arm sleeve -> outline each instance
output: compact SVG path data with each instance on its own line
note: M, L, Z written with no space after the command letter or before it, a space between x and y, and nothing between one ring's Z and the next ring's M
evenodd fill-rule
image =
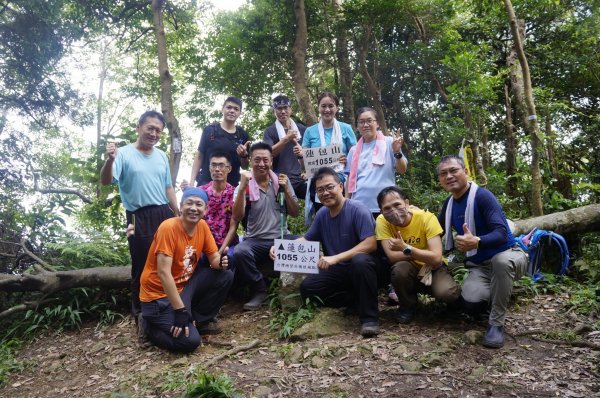
M170 166L168 158L164 152L161 152L161 155L165 163L166 172L165 173L165 178L164 183L166 188L173 185L172 184L172 179L170 171Z
M355 146L353 146L348 153L345 167L344 172L345 174L349 175L350 171L350 168L352 163L352 159L355 153Z
M445 232L445 215L449 199L449 196L444 202L442 208L439 213L438 216L438 221L442 229L442 236Z
M490 248L502 246L507 242L508 233L504 214L501 205L491 192L486 189L479 189L477 192L476 199L479 211L489 232L483 235L479 235L480 241L479 246L482 248Z
M395 238L395 232L392 228L392 225L386 221L383 215L379 215L376 220L376 225L375 229L376 239L379 240L387 240L391 238Z
M355 210L355 217L352 218L356 220L356 224L358 228L360 242L364 240L375 235L375 221L369 209L365 206L357 206Z
M175 233L174 229L169 227L170 223L163 222L160 225L155 234L154 239L156 243L155 250L153 254L155 256L160 253L166 256L173 258L175 251L175 244L176 240Z
M426 212L424 215L425 232L426 238L428 241L434 237L438 236L443 234L443 230L437 218L432 213Z
M211 255L218 251L216 243L207 223L203 219L200 223L200 230L204 237L203 248L203 253L207 256Z
M210 124L211 125L208 125L203 128L200 140L198 147L198 152L204 154L206 147L208 139L207 136L212 132L209 130L213 130L212 133L214 133L214 129L214 125Z
M123 165L123 157L121 151L118 151L117 154L116 158L112 165L112 172L113 178L112 183L118 182L122 171Z
M272 146L274 146L278 141L279 143L278 135L276 141L272 133L271 127L269 127L264 131L263 136L263 141L268 144Z
M304 238L309 241L321 241L321 233L320 235L321 228L320 226L322 222L323 218L323 211L328 211L324 208L325 210L321 211L321 208L316 214L314 219L307 232L305 233Z

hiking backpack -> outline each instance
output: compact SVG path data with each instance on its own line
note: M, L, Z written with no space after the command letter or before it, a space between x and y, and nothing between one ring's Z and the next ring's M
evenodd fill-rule
M523 234L515 238L520 247L529 254L529 258L528 273L535 282L543 278L542 271L542 261L544 256L546 260L549 260L548 251L559 252L558 262L550 272L552 272L560 276L565 275L569 265L570 256L567 244L565 240L560 234L535 228L527 234ZM550 263L556 263L556 258L552 258L555 260Z

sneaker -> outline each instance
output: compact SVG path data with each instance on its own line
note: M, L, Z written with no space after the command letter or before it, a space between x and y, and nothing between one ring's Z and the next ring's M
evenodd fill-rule
M254 311L259 309L262 304L266 301L267 297L267 293L265 292L257 292L259 293L255 293L251 300L249 301L243 305L243 309L249 311Z
M222 332L222 330L218 323L215 321L208 321L201 324L196 325L198 331L201 336L210 335L214 335L218 334Z
M407 309L400 308L397 313L395 318L398 323L403 324L409 324L413 319L415 310L412 308L405 308Z
M141 348L149 348L152 344L147 333L145 329L146 327L146 322L141 313L136 317L137 329L137 336L138 346Z
M503 330L503 326L488 325L483 341L483 346L490 348L499 348L503 347L504 341Z
M378 322L366 322L361 325L361 335L364 337L372 337L377 336L380 332L380 330Z

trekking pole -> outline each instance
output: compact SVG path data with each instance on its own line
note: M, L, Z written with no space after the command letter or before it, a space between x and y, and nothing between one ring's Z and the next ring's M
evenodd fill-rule
M278 200L280 208L280 237L282 240L284 236L285 214L284 198L285 192L285 187L283 187L280 183L278 193Z

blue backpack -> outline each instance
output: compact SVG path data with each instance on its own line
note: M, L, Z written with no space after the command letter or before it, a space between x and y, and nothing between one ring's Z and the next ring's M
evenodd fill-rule
M535 282L543 278L541 271L543 252L548 249L550 245L555 246L558 250L560 254L558 266L552 271L559 276L565 275L568 269L570 257L568 247L564 238L559 234L549 231L534 228L530 233L521 235L515 238L520 247L529 254L529 260L528 273Z

